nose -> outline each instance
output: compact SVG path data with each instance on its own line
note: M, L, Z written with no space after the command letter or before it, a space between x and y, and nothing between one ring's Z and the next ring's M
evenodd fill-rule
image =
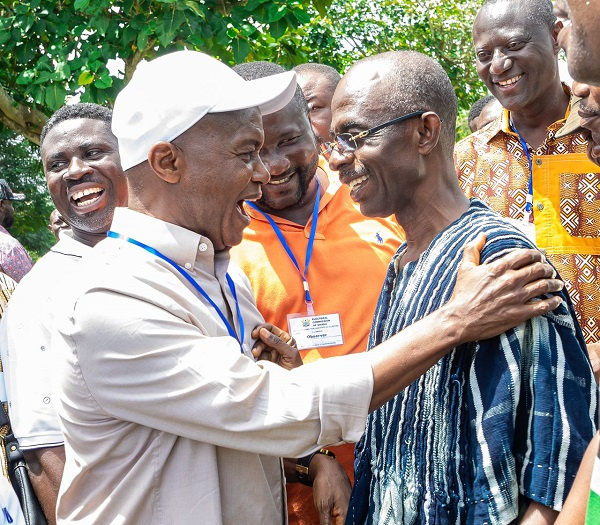
M73 156L70 161L64 176L65 178L77 180L87 173L92 173L93 169L79 157Z
M268 170L259 156L254 164L254 168L252 180L256 182L260 182L262 184L267 184L270 179L270 175Z
M587 98L590 94L590 90L589 85L580 82L574 81L572 87L572 92L575 96L583 98Z
M354 152L342 152L337 148L333 148L331 152L328 160L330 169L334 171L339 171L343 167L348 165L352 163L354 158Z
M495 75L499 75L510 69L512 66L512 60L502 52L499 50L494 50L490 66L490 72Z
M266 151L262 150L260 155L265 167L268 171L271 177L275 177L280 175L286 172L290 167L290 162L288 158L284 155L276 151Z

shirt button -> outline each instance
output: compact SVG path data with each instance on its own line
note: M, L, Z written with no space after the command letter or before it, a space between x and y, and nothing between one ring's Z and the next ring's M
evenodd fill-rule
M542 160L541 158L537 158L536 161L536 165L538 165L538 166L542 165Z
M543 203L538 203L537 207L540 211L544 209L544 207Z
M184 265L187 270L191 270L192 268L192 264L188 262L189 263L185 263L185 265Z
M206 243L203 242L199 244L199 248L198 248L200 252L204 252L206 251L208 247Z

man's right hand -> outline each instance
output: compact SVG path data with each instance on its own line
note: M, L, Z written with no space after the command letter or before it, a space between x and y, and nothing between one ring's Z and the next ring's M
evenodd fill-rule
M463 258L451 300L444 307L456 320L456 326L461 328L460 341L465 342L486 339L496 336L514 327L531 318L544 314L557 308L562 300L559 296L537 299L541 296L562 290L564 283L556 278L556 273L540 251L532 249L518 249L504 257L489 264L480 265L480 252L485 243L485 235L480 234L476 240L465 247Z

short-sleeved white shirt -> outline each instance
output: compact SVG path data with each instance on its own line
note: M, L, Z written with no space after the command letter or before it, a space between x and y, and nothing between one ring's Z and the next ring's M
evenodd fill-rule
M91 248L72 238L69 232L62 232L60 241L34 265L33 269L22 279L12 296L0 326L0 348L4 370L11 422L14 434L23 449L45 448L62 445L63 439L54 402L51 369L54 356L50 349L50 330L53 314L53 299L55 295L64 293L64 289L56 289L57 282L69 283L69 278L63 280L62 276L74 275L81 257Z

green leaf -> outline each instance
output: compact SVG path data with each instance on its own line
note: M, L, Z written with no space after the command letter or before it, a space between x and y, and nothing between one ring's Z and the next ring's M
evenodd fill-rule
M293 10L293 13L296 19L302 24L306 24L310 23L311 19L311 15L308 13L302 8L298 8Z
M142 31L138 33L138 34L136 42L136 45L138 49L145 49L147 45L148 41L148 35L143 31Z
M54 111L63 105L66 97L67 93L63 86L57 83L53 83L46 88L44 100L46 104L50 109Z
M89 5L90 4L90 0L75 0L73 6L75 10L82 11L86 9Z
M270 33L276 40L282 37L286 31L287 27L285 20L279 20L270 24Z
M102 14L94 18L91 22L92 26L95 26L99 34L104 37L109 26L110 22L110 18Z
M163 47L166 47L172 43L175 37L175 35L180 26L184 23L184 17L181 11L175 10L167 12L157 26L156 30L159 41Z
M78 84L84 86L92 83L95 77L94 74L89 71L84 71L79 75L78 80Z
M26 70L19 74L15 82L19 85L26 85L32 83L35 78L35 72L31 70Z
M232 49L234 57L236 63L242 63L250 52L250 47L247 41L240 38L236 38L232 43Z
M100 89L106 89L111 87L113 83L113 80L111 76L107 73L107 74L97 78L93 81L94 86Z
M204 18L205 14L204 13L200 8L198 1L188 0L183 3L190 9L199 17L200 17Z
M3 45L11 40L11 32L9 31L0 31L0 45Z
M40 71L36 79L34 81L35 84L45 84L49 82L52 78L52 74L48 71Z
M55 68L55 72L53 76L53 80L62 81L67 80L71 75L71 69L68 63L64 62L59 62Z
M268 7L267 14L267 22L274 22L279 20L285 16L287 9L287 4L279 4L274 2Z

